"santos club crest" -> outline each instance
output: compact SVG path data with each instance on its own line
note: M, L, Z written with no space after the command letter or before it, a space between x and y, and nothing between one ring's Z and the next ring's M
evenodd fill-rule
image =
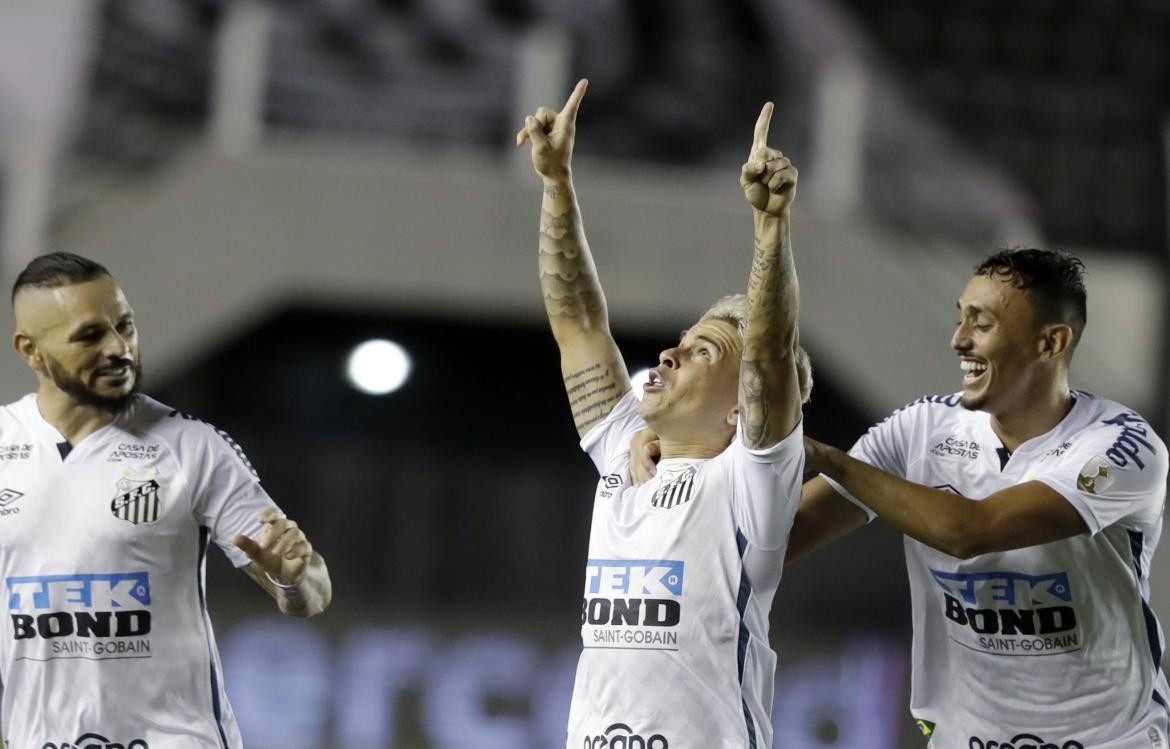
M157 521L160 507L159 492L160 484L154 479L138 481L124 478L117 482L117 494L111 503L111 511L114 516L133 524L150 523Z

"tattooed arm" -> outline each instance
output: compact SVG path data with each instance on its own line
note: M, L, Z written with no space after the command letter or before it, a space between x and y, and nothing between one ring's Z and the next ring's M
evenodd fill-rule
M798 171L783 154L767 147L766 140L773 106L768 102L760 114L751 153L741 172L741 184L753 209L755 234L754 252L747 293L749 309L741 364L739 397L743 440L748 447L761 448L774 445L788 435L800 420L802 402L797 365L799 346L798 317L798 286L791 248L789 209L795 193Z
M541 287L550 324L561 355L561 369L575 424L582 437L594 426L605 418L631 386L625 365L610 332L606 304L584 233L572 181L570 166L577 110L588 82L580 81L560 113L541 107L534 116L526 117L524 128L517 135L517 146L531 139L533 164L544 183L538 256Z

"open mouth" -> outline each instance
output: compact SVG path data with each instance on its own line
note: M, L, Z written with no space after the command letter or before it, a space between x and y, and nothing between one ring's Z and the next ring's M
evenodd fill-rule
M657 371L651 370L648 377L648 382L643 385L643 391L646 393L664 390L665 384Z
M988 368L986 363L972 359L961 359L960 364L963 375L962 382L964 386L968 386L976 384L983 378Z

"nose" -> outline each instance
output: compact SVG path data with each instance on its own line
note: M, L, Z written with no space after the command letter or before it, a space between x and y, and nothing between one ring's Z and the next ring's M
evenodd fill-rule
M970 325L966 322L961 322L955 329L951 341L951 346L954 350L962 352L970 350L973 345L970 336Z
M675 348L667 349L661 352L659 356L659 364L671 369L677 368L678 364L678 349L676 346Z
M115 331L111 333L107 336L103 352L107 358L112 360L129 359L131 350L130 344L126 337L121 335Z

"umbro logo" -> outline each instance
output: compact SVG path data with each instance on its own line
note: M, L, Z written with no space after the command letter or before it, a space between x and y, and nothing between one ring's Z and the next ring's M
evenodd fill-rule
M599 492L601 497L608 499L613 497L613 491L619 488L625 482L621 474L614 473L606 475L600 479L601 485Z
M0 489L0 517L19 513L21 508L8 506L24 496L23 492L8 488Z

